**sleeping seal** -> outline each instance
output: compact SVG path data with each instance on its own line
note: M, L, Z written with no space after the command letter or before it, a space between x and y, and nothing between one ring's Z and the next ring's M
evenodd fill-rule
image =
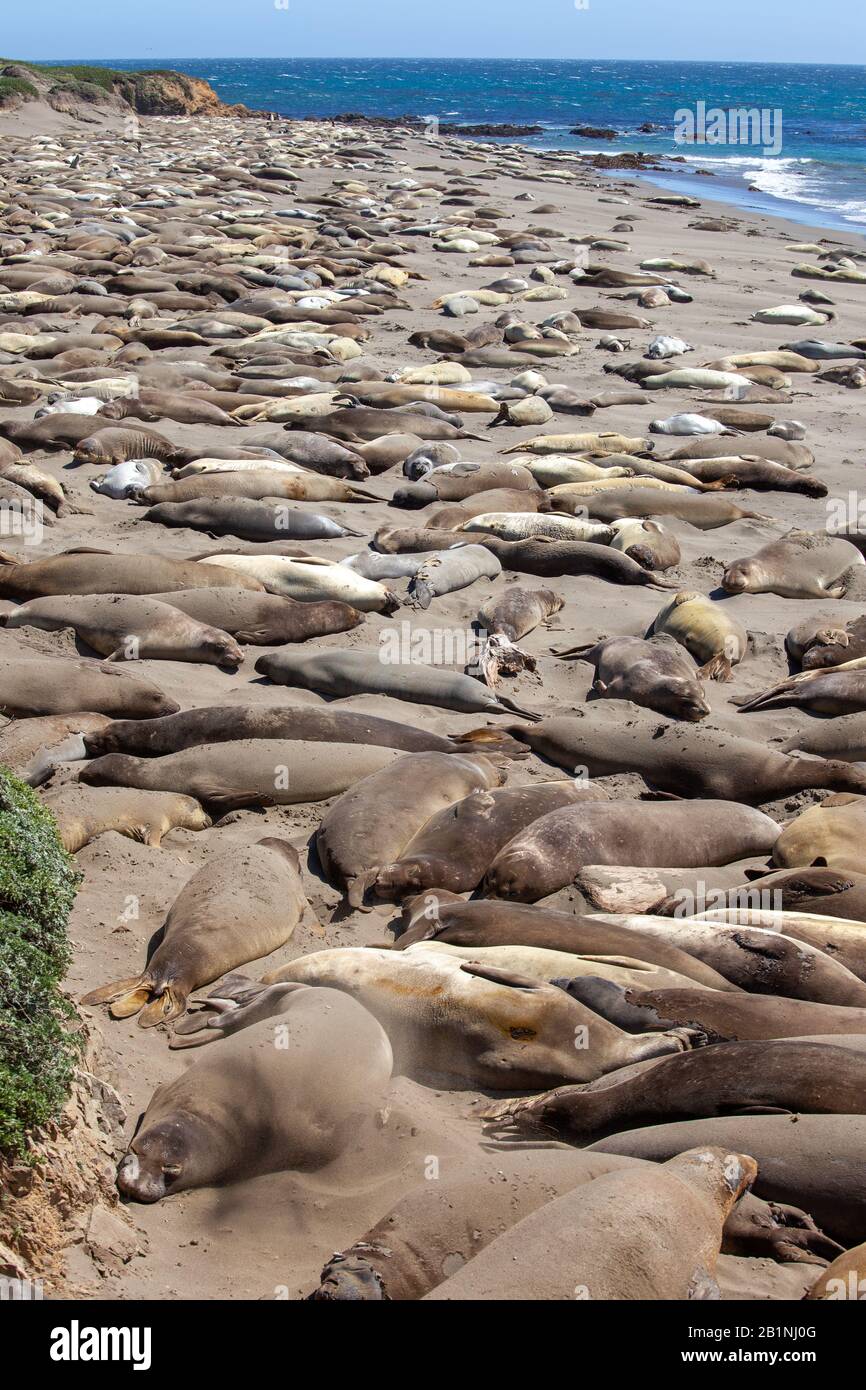
M673 637L660 633L647 640L629 636L608 638L593 645L551 650L562 659L576 658L591 665L595 670L592 692L602 698L625 699L675 719L698 721L710 714L694 661Z
M491 1243L452 1276L425 1296L425 1300L573 1301L575 1297L596 1300L682 1300L720 1297L714 1275L727 1216L756 1178L755 1159L727 1149L703 1147L680 1153L655 1169L612 1173L544 1204Z
M170 908L159 943L141 974L109 984L87 994L81 1002L88 1006L109 1002L114 1018L137 1016L140 1027L150 1027L176 1019L186 1010L189 994L240 966L268 955L289 940L307 905L300 880L298 852L288 842L270 838L251 845L233 845L216 856L190 878Z
M6 618L6 627L12 629L27 626L54 632L71 627L83 642L110 661L157 659L175 661L201 662L237 670L245 658L236 641L228 633L189 617L170 604L151 597L119 594L51 596L25 602Z
M753 556L735 561L726 568L721 585L730 593L773 593L789 598L841 598L846 591L845 576L854 567L866 563L858 548L842 538L822 533L792 531L788 535L761 548Z
M304 989L293 992L278 1020L267 1019L222 1041L180 1076L158 1087L118 1169L117 1184L122 1194L139 1202L154 1202L179 1191L234 1182L259 1174L296 1168L308 1171L327 1166L357 1137L359 1125L371 1119L384 1094L391 1073L392 1051L382 1028L363 1007L343 993L326 989Z
M483 756L430 753L407 754L363 780L342 795L325 814L316 833L316 848L322 865L330 880L344 888L351 908L361 907L367 889L375 883L382 867L393 862L430 817L476 792L485 792L504 783L505 775Z
M521 1132L540 1132L581 1145L626 1130L670 1121L714 1117L737 1108L745 1112L759 1108L801 1113L866 1114L866 1055L844 1047L796 1040L729 1042L664 1059L635 1074L595 1090L584 1087L563 1087L544 1095L499 1103L482 1112L483 1119L509 1123Z
M519 834L500 851L485 877L485 888L491 895L533 902L571 884L583 865L611 863L611 856L637 866L714 865L770 851L780 832L777 824L762 813L737 802L715 801L669 803L616 801L562 808L547 814Z

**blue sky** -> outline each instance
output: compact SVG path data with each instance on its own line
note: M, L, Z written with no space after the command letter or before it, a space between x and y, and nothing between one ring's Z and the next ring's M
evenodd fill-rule
M576 0L529 0L321 0L277 0L22 0L0 0L4 10L0 43L6 56L47 60L65 58L319 57L492 57L623 58L866 63L866 4L859 0L681 0Z

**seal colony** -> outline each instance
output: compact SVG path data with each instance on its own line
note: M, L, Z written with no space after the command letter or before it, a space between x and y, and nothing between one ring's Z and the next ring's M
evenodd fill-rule
M130 1117L116 1180L151 1250L90 1290L100 1296L358 1299L557 1298L670 1298L787 1296L770 1259L825 1298L834 1262L859 1270L866 1236L866 1005L864 549L852 464L862 432L857 361L866 332L865 254L854 234L803 247L798 229L744 212L720 223L694 199L652 197L647 185L601 178L574 154L421 136L416 129L223 117L143 120L141 145L110 128L6 135L0 160L0 758L37 789L81 871L69 987L104 1032L105 1066ZM801 277L827 279L828 295L797 289ZM786 343L792 325L827 337Z

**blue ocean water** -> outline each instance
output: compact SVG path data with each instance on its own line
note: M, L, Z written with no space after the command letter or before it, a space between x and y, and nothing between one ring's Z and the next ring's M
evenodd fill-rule
M209 81L224 100L293 117L333 115L352 112L370 115L434 117L452 123L504 122L543 125L543 133L519 140L528 147L593 151L640 150L659 155L684 155L687 162L652 181L815 225L853 231L866 230L866 66L568 60L463 60L337 59L173 60L145 61L112 60L109 65L123 68L174 67ZM682 145L674 142L675 112L694 108L700 100L709 108L762 108L781 112L781 148L777 154L745 144ZM616 141L586 139L568 133L576 123L616 129ZM709 169L715 178L694 175L695 168ZM659 128L647 134L637 129L646 122Z

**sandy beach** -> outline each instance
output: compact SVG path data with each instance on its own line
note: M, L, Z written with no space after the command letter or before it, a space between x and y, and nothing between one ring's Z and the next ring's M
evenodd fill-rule
M76 461L71 445L15 438L51 395L86 396L88 380L128 377L132 386L206 403L211 387L193 380L189 363L228 377L242 369L253 398L260 327L219 326L241 291L221 298L216 281L241 281L262 305L272 291L285 303L315 299L316 287L292 288L301 269L346 263L317 278L324 291L363 281L363 294L376 284L393 302L356 317L331 356L335 328L316 323L314 308L298 332L331 335L281 351L259 381L282 383L324 372L321 389L348 393L460 355L411 344L410 334L465 333L509 315L511 324L542 325L553 314L634 316L636 325L523 336L496 329L455 390L500 389L533 371L589 402L603 392L641 388L615 374L625 362L645 363L649 343L661 335L682 340L688 350L657 363L660 373L813 339L848 345L866 339L866 251L861 237L800 226L700 199L684 206L624 172L606 176L566 154L528 154L519 147L287 121L142 117L131 140L120 122L86 128L35 111L0 116L0 451L5 440L65 490L56 516L47 507L39 543L6 531L1 548L21 565L80 548L177 560L251 550L232 532L145 520L145 507L91 486L106 465ZM411 606L406 578L383 580L402 605L389 614L370 610L354 629L309 638L306 653L379 651L396 634L471 651L478 610L518 586L554 589L563 606L518 641L535 668L502 677L497 689L544 720L603 705L588 663L562 659L552 652L615 637L641 638L679 590L703 593L750 635L730 680L700 682L710 713L697 727L778 749L826 718L787 703L746 713L738 707L800 669L787 655L785 635L820 614L835 630L861 617L866 599L866 569L845 565L844 598L724 591L726 567L792 532L859 531L865 392L821 375L859 365L856 349L849 360L813 360L812 369L782 372L781 384L768 389L741 370L757 401L690 386L644 391L636 403L598 407L584 415L554 409L547 423L490 427L496 412L460 412L459 458L479 464L539 462L520 447L542 434L614 433L651 442L639 452L688 470L670 457L691 439L650 432L651 421L724 409L763 413L803 425L802 446L814 457L800 472L826 487L826 495L744 486L688 494L723 501L756 515L704 530L671 514L656 517L679 544L677 564L651 574L662 583L618 583L582 572L543 576L511 568L434 599L427 610ZM83 1235L65 1250L57 1287L79 1299L295 1299L310 1294L332 1252L351 1246L422 1182L432 1154L448 1180L494 1163L478 1110L521 1091L396 1076L387 1103L330 1165L186 1190L153 1205L126 1204L127 1257L99 1261ZM290 941L240 970L254 980L312 952L392 943L400 908L371 898L362 910L351 907L317 860L314 837L324 814L336 801L210 809L210 827L171 830L156 847L113 831L98 835L75 855L83 879L70 924L73 960L66 985L72 999L113 981L135 977L178 892L199 869L268 835L297 847L308 908ZM255 671L258 658L302 646L243 645L244 661L236 672L203 662L147 658L122 665L153 684L182 711L212 707L346 709L449 737L525 722L511 713L476 713L362 692L331 701L315 691L273 683ZM82 1009L100 1038L99 1076L115 1089L126 1113L119 1159L155 1089L226 1043L186 1054L168 1049L168 1030L141 1028L96 1006ZM299 512L326 516L353 533L297 542L298 551L340 562L371 544L380 527L426 527L441 501L414 511L392 505L394 490L408 486L401 462L369 465L359 501L298 501ZM155 411L147 420L94 418L93 429L117 426L156 431L192 459L292 442L280 420L189 423ZM824 1269L722 1253L715 1271L722 1298L798 1299ZM71 627L0 630L0 661L53 658L100 668L102 657ZM653 259L708 266L711 273L663 270L654 277L687 293L682 301L642 307L635 297L648 287L596 283L598 266L640 277ZM504 762L508 788L532 787L571 773L538 753ZM802 292L823 291L835 317L821 325L754 322L753 315L778 305L824 310ZM830 786L767 797L757 803L779 826L827 796ZM727 454L782 459L784 440L765 429L731 434ZM469 314L449 317L446 298L479 290L503 279L526 280ZM612 799L652 794L636 767L589 779ZM59 762L39 790L41 798L77 785L85 759ZM573 883L542 899L541 906L576 915L595 910ZM62 371L52 366L54 346L30 352L21 336L75 337ZM863 281L799 277L794 267L852 265ZM25 277L16 272L49 265L57 283L27 298ZM161 307L150 275L189 298L188 308ZM486 365L483 353L509 346L516 365ZM561 353L531 359L517 349L543 342ZM28 596L0 586L7 616ZM218 408L228 413L237 384L220 389ZM328 437L328 411L304 427ZM16 405L13 391L27 383L34 399ZM506 1182L513 1150L495 1157ZM589 456L594 450L564 446L556 454ZM142 288L124 291L123 276L141 277ZM171 481L171 464L158 462L160 481Z

